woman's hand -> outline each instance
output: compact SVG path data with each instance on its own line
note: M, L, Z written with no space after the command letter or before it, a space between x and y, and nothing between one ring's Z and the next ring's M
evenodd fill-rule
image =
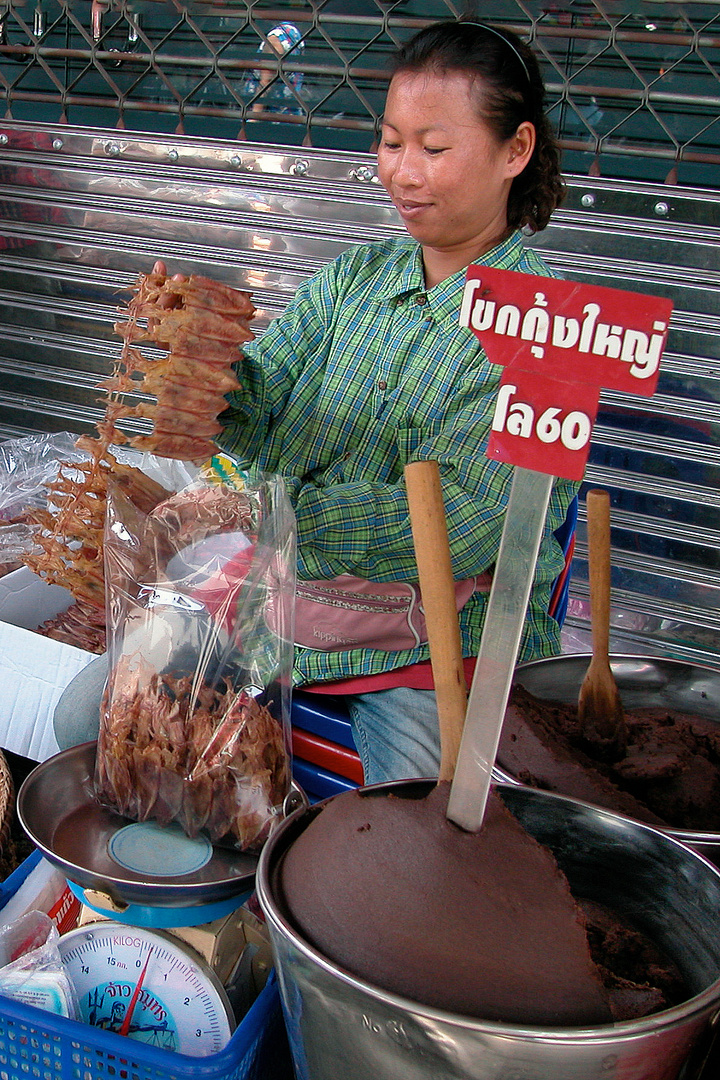
M163 284L168 280L166 263L162 260L157 260L154 264L152 270L152 277L160 280L159 284ZM169 293L162 292L158 300L159 306L163 308L170 308L179 306L181 302L178 296L168 292ZM178 273L172 276L169 280L172 282L182 283L188 281L188 276L184 274Z
M167 278L167 268L165 262L162 260L157 260L154 264L152 270L152 275L160 277ZM173 281L183 282L188 280L188 275L180 273L176 273L169 279Z

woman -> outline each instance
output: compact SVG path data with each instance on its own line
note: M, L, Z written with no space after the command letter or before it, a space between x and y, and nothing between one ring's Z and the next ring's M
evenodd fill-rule
M297 515L299 580L331 579L348 574L378 583L417 578L402 467L413 459L436 459L440 464L455 578L468 579L491 570L498 550L512 469L484 457L499 375L471 332L457 323L466 267L473 262L540 275L550 274L540 257L524 248L519 229L543 229L563 193L556 146L543 110L543 86L534 56L516 37L473 22L451 21L424 28L400 51L389 88L378 156L378 173L410 236L353 248L302 285L288 308L245 353L237 368L241 389L230 396L222 445L251 464L285 476ZM346 696L367 782L437 774L439 754L437 718L426 644L411 648L297 649L296 685ZM547 613L550 586L562 566L562 555L551 533L562 521L575 489L559 481L552 498L520 654L522 660L558 652L560 630ZM471 660L478 652L487 596L475 591L460 612L463 654Z
M424 28L401 51L390 83L378 157L378 173L410 235L350 249L303 284L288 307L260 339L246 346L237 367L241 390L229 395L221 444L248 465L284 476L297 516L299 581L331 580L345 574L377 584L418 579L402 471L407 461L427 459L439 462L455 578L464 582L492 571L499 546L513 469L484 456L501 370L490 364L472 331L457 324L466 267L473 262L539 275L550 273L540 258L524 247L520 229L543 229L563 192L555 143L543 111L543 86L533 54L516 37L476 23L450 21ZM295 685L346 696L367 783L438 774L439 733L427 643L379 648L370 642L352 648L296 648ZM553 491L520 650L521 660L559 652L559 626L547 614L550 589L564 562L553 533L564 519L575 487L560 480ZM460 610L461 639L469 678L480 641L488 593L476 590Z

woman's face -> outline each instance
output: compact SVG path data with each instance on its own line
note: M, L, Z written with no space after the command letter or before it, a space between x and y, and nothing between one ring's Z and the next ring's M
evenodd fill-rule
M444 73L404 72L394 76L389 87L378 158L378 175L400 214L409 233L423 246L424 256L459 265L454 269L462 268L500 240L507 232L506 207L512 180L525 167L534 147L534 130L532 124L522 124L514 136L502 144L479 115L471 95L472 81L468 74L452 71Z

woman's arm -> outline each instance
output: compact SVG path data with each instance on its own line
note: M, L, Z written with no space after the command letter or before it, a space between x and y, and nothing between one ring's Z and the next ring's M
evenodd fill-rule
M336 263L331 263L301 285L283 313L272 321L261 337L245 346L235 367L240 387L227 396L228 408L219 418L224 430L219 440L222 447L248 461L256 461L275 420L282 415L288 398L305 366L311 362L321 372L330 344L330 332L338 293Z

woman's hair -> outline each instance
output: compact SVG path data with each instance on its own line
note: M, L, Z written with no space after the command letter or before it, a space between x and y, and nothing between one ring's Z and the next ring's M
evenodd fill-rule
M527 166L512 182L508 204L508 224L515 229L524 226L533 232L543 229L564 197L565 187L560 171L559 148L545 111L545 89L535 55L515 34L479 23L461 20L437 22L420 31L403 46L395 57L392 73L431 71L439 73L454 71L465 73L476 81L476 99L480 114L501 143L509 140L524 120L533 123L536 134L536 145Z

